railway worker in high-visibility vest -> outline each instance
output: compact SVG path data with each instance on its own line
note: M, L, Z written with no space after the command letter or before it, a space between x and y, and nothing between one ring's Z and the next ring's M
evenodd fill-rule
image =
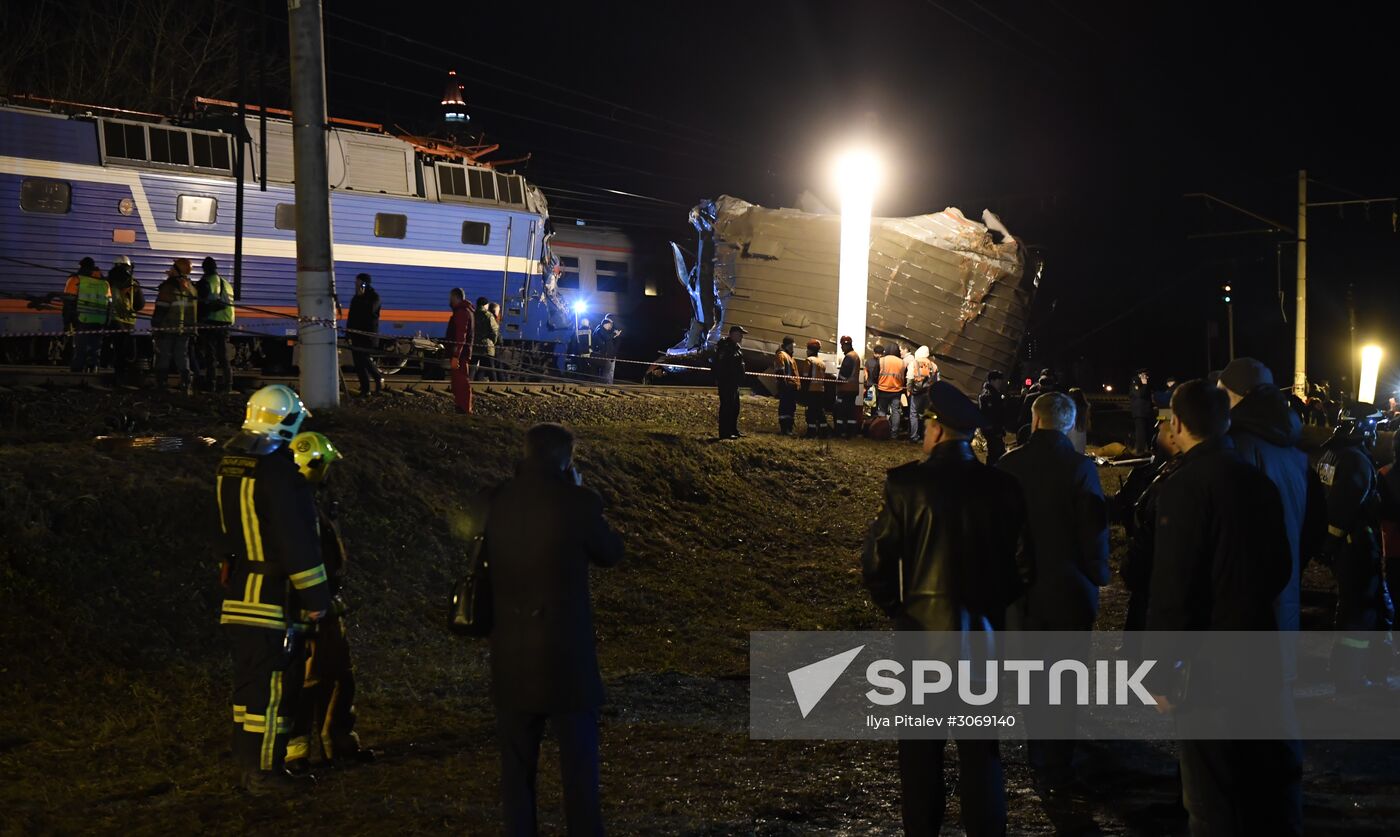
M794 355L796 341L790 336L785 336L780 348L775 355L774 368L778 405L779 434L787 436L793 435L798 391L801 383Z
M202 263L203 277L197 282L199 325L198 342L206 385L211 391L232 392L231 364L228 354L228 335L236 317L232 284L218 274L216 260L207 256ZM222 376L221 384L217 376Z
M901 397L905 393L906 379L905 361L896 352L887 350L879 359L876 387L876 414L888 417L891 440L898 437L902 410Z
M295 713L286 758L289 773L305 773L309 768L311 752L319 747L324 762L341 764L372 761L376 753L361 746L355 728L355 679L344 616L349 611L341 595L348 556L338 528L338 504L330 495L326 483L331 465L344 457L325 435L314 431L299 433L290 444L297 467L316 495L322 559L327 573L332 605L308 639L302 698Z
M471 381L471 365L474 334L475 308L466 298L464 289L454 288L450 293L451 312L445 341L447 346L451 376L451 387L456 405L456 413L469 414L473 412Z
M233 662L233 754L245 789L254 795L294 790L305 785L284 770L288 741L303 684L305 657L303 638L331 608L331 595L317 525L317 512L310 484L301 476L289 445L310 413L292 388L272 384L251 395L241 431L226 444L216 477L216 492L225 557L220 579L224 589L220 621L228 638Z
M111 307L111 287L89 257L81 261L78 273L70 278L65 292L70 295L73 302L72 324L74 329L74 349L69 369L74 372L95 371L100 364L104 336L101 332L105 331L110 321Z

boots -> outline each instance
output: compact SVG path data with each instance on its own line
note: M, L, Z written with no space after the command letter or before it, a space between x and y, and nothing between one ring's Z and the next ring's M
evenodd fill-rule
M242 773L241 786L251 796L289 795L308 792L315 784L315 779L309 772L295 775L282 768L274 771L246 770Z

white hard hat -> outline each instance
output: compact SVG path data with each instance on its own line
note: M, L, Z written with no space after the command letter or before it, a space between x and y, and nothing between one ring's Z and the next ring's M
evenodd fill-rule
M127 255L120 255L115 260L114 264L119 265L132 266L132 259Z
M289 442L296 436L303 421L311 414L295 391L284 385L277 384L263 387L254 393L249 399L242 429L248 432Z

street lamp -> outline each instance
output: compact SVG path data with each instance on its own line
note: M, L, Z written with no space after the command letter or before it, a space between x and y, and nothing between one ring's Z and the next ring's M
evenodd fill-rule
M877 155L869 148L855 147L838 154L834 166L834 174L841 204L841 221L837 318L838 335L850 335L858 352L864 353L867 337L866 322L868 301L870 232L873 197L880 178L882 166Z
M1377 382L1380 364L1383 356L1383 350L1379 345L1371 344L1363 347L1361 351L1361 368L1359 382L1358 401L1367 404L1375 404Z

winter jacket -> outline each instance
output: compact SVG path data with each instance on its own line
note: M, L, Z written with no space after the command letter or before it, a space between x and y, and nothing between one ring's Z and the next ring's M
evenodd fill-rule
M197 293L187 276L172 272L158 287L152 319L152 328L168 329L164 334L181 333L193 330L196 320Z
M796 362L791 355L779 348L775 355L774 366L774 374L781 376L775 379L778 391L792 391L797 389L800 384Z
M376 339L371 335L377 334L379 330L381 307L380 297L372 287L366 287L364 291L353 296L350 303L346 324L346 328L352 332L349 336L353 341L359 338L370 340ZM353 332L365 332L369 334L357 334Z
M860 389L860 381L861 363L859 355L852 349L844 355L837 374L837 392L851 394L858 393Z
M447 345L449 359L456 358L462 361L469 361L472 357L475 311L474 306L464 299L452 303L452 312L449 319L445 341Z
M129 327L134 325L137 311L144 307L144 297L139 284L132 274L130 268L122 263L113 267L108 277L112 293L112 320L117 325Z
M1124 525L1127 538L1127 548L1120 566L1120 573L1128 590L1135 593L1146 590L1151 579L1158 498L1162 487L1181 461L1175 457L1163 460L1159 456L1150 463L1135 467L1114 499L1118 507L1117 517Z
M1279 630L1298 630L1300 615L1300 546L1304 524L1307 517L1308 489L1308 458L1297 446L1301 436L1301 421L1290 407L1287 398L1271 386L1261 386L1246 395L1231 411L1231 426L1229 434L1241 459L1262 471L1276 487L1281 499L1291 558L1290 582L1281 594L1275 607Z
M1200 443L1181 456L1179 465L1162 486L1157 500L1157 516L1147 631L1240 630L1276 630L1275 601L1289 583L1292 565L1282 503L1278 490L1265 474L1240 458L1229 436Z
M895 620L897 629L944 631L1002 629L1007 608L1021 595L1031 568L1020 547L1027 512L1016 479L977 460L968 442L960 440L939 444L925 461L907 464L888 471L883 504L869 531L862 556L863 579L874 603Z
M616 358L619 336L614 325L614 329L605 329L601 323L594 330L593 335L594 353L595 357L607 359Z
M906 386L911 394L926 394L934 381L939 380L939 372L937 364L930 358L930 352L927 346L921 346L915 352L914 356L906 363Z
M500 324L488 309L483 308L476 311L474 323L475 334L474 339L475 349L478 354L485 357L495 357L497 344L500 338Z
M746 370L741 346L728 337L717 342L716 353L713 363L713 371L718 385L722 387L737 387L741 382Z
M1020 485L1027 509L1028 540L1034 569L1032 581L1024 599L1015 605L1010 625L1031 630L1090 630L1098 610L1099 588L1110 580L1107 506L1093 460L1076 453L1066 435L1052 429L1034 432L1027 444L1006 454L995 466L1013 476Z
M560 472L527 461L515 476L492 494L484 544L490 565L494 621L490 638L491 692L497 705L518 712L546 714L576 712L595 708L605 701L598 665L589 584L589 565L613 566L623 558L623 542L604 519L602 502L597 493L574 483L571 471Z
M230 325L235 321L236 311L234 305L232 284L215 272L203 275L195 286L198 299L198 317L200 322L218 325Z
M1005 395L989 383L984 383L979 399L979 408L988 423L987 432L1001 435L1005 435Z

